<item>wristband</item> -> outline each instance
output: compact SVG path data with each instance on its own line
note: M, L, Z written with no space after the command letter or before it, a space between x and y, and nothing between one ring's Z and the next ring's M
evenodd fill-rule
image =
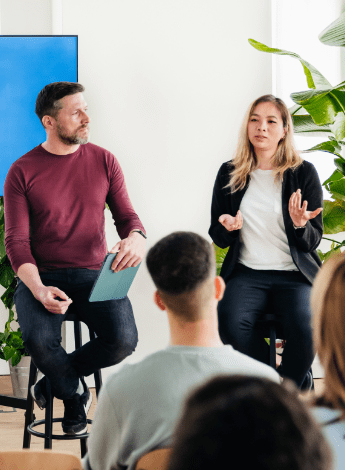
M136 232L143 236L146 240L147 238L147 237L144 233L144 232L138 229L135 229L130 232L131 233Z

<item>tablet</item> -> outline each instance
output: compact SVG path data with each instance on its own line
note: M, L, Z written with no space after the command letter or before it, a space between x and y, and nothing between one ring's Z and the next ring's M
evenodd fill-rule
M127 296L130 287L138 270L141 263L136 267L129 267L117 273L112 271L111 266L118 253L108 253L105 258L96 280L92 288L89 298L90 302L102 301L118 299L122 299Z

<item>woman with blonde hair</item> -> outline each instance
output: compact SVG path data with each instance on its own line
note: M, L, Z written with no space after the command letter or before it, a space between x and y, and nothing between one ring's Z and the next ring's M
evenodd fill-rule
M331 257L323 266L316 278L312 289L311 302L313 317L315 349L318 353L325 372L323 392L313 400L315 418L322 425L324 433L333 449L334 461L334 469L343 469L345 465L345 334L345 254Z
M321 240L323 231L322 218L322 188L314 166L300 157L293 144L293 127L290 114L284 102L272 95L264 95L253 102L247 112L241 128L237 149L233 159L221 166L214 186L211 211L211 224L209 233L215 244L223 248L230 247L222 267L221 274L226 283L225 294L218 307L220 335L224 343L233 345L236 349L263 362L268 362L268 348L262 336L255 326L261 315L269 310L277 315L284 328L286 342L280 374L294 380L299 387L306 388L312 381L309 371L314 357L310 323L311 315L309 297L312 284L321 264L316 250Z

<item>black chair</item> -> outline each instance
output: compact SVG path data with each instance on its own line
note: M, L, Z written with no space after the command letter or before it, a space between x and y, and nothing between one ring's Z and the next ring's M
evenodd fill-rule
M25 420L23 442L23 448L30 448L31 438L31 434L44 439L44 449L52 449L52 439L65 440L69 440L80 439L81 457L85 455L87 451L86 439L90 436L88 433L77 435L61 435L53 434L52 427L54 422L62 422L62 418L53 418L53 398L50 383L46 378L47 396L47 403L45 411L45 419L37 421L34 414L34 401L31 395L30 390L31 386L35 384L37 379L37 368L31 360L28 389L26 412L25 413ZM65 321L74 321L74 326L75 348L78 348L82 346L81 324L79 319L76 314L71 313L66 316ZM97 398L102 384L101 372L97 370L94 374L96 392ZM34 428L40 425L45 425L45 432L39 432ZM96 337L94 331L89 328L90 341ZM92 419L87 419L88 424L92 424Z

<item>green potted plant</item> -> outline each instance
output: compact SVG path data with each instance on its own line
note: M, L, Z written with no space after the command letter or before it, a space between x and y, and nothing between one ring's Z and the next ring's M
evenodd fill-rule
M15 396L19 396L26 397L27 389L27 381L30 359L26 353L24 347L20 328L11 327L13 323L18 322L15 317L13 298L16 284L15 274L6 253L5 248L4 210L3 197L0 197L0 283L6 290L0 298L5 307L9 312L8 320L6 321L4 331L0 333L0 359L9 361L12 385Z
M293 57L300 61L307 79L308 90L290 94L291 98L296 104L290 110L293 120L295 133L310 133L314 134L325 133L329 139L303 152L324 151L335 155L334 163L336 168L332 174L323 184L330 194L333 200L325 200L323 213L324 235L335 234L345 231L345 159L340 153L345 144L345 81L333 87L328 81L317 69L297 54L284 50L269 47L253 39L249 39L249 43L255 48L260 51ZM345 47L345 11L339 18L328 26L319 36L320 41L327 45ZM325 253L317 250L322 261L326 260L333 254L341 251L345 244L345 240L338 241L328 237L322 237L332 242L331 249Z

